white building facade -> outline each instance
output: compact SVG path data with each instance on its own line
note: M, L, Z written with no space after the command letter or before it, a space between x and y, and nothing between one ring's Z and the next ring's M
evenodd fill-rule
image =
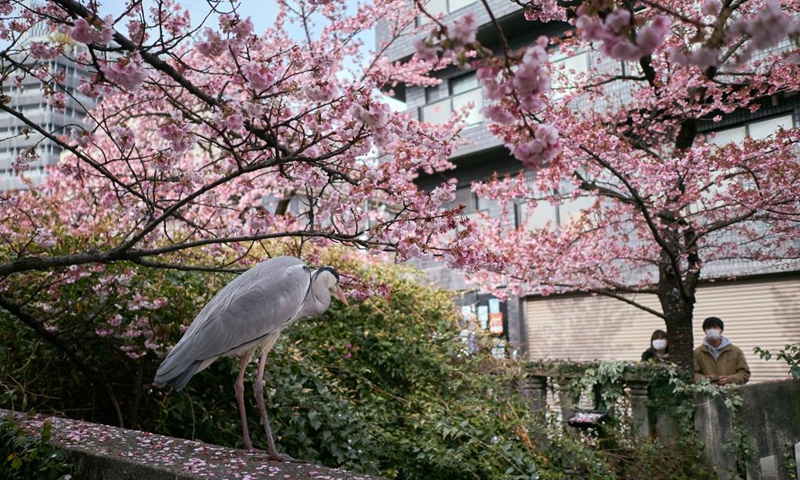
M19 82L14 78L20 74L19 70L3 76L2 91L5 107L12 110L32 124L36 125L55 137L68 137L72 130L82 128L86 112L97 103L77 90L80 80L91 75L88 70L63 56L47 61L36 61L19 54L13 54L13 60L21 63L28 72ZM8 111L0 110L0 191L27 188L27 182L40 183L47 174L47 168L58 163L62 150L59 144L36 131L29 123ZM42 83L33 73L44 65L50 73L63 72L66 78L60 83L66 99L64 108L55 108L42 92ZM46 41L50 33L45 24L40 22L27 32L20 43L24 44L35 41ZM19 156L24 156L26 169L17 169ZM74 53L83 46L76 44L72 47Z

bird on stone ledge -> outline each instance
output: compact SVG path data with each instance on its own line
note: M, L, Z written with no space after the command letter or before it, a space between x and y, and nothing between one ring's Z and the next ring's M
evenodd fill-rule
M256 350L261 349L254 389L267 440L269 458L281 461L299 461L277 451L267 416L263 393L264 385L263 378L267 355L274 345L281 331L296 321L322 315L330 305L332 293L347 306L347 300L339 286L339 274L332 266L325 266L312 271L298 258L285 256L274 258L259 264L239 276L228 284L209 301L159 367L154 382L155 386L162 387L168 384L179 390L185 387L189 380L220 357L241 356L239 375L234 386L240 414L245 449L254 449L248 430L244 398L244 379L246 368Z

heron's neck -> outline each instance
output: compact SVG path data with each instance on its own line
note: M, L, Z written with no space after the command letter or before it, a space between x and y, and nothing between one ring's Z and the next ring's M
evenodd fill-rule
M323 285L319 283L313 283L299 316L306 317L311 317L319 315L325 312L330 305L331 301L331 295L329 290Z

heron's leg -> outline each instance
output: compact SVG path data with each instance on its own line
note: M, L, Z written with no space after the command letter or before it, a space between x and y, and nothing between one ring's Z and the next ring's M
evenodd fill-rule
M236 397L239 409L242 428L243 439L245 448L251 450L254 448L248 430L245 404L244 397L244 378L247 366L251 357L251 353L247 353L242 357L241 361L239 374L236 381L235 386Z
M268 448L267 452L270 458L280 461L295 462L303 462L302 460L298 460L286 454L282 454L277 451L270 425L267 415L266 410L263 392L264 386L263 376L265 368L268 350L264 349L261 353L259 360L257 375L254 384L254 389L261 416L262 424L263 424L268 444Z

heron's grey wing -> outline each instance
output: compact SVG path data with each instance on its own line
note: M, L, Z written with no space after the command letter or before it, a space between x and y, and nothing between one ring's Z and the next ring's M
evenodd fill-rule
M227 302L224 308L216 309L211 313L212 317L202 325L194 335L193 342L198 359L224 355L242 346L281 330L283 326L297 315L309 289L310 273L304 264L290 266L279 275L259 276L248 285L242 286Z
M179 342L173 349L159 368L155 383L166 383L199 362L232 353L241 347L279 331L284 324L296 315L306 296L310 283L310 272L301 260L291 257L279 257L258 265L239 276L220 291L203 309Z

